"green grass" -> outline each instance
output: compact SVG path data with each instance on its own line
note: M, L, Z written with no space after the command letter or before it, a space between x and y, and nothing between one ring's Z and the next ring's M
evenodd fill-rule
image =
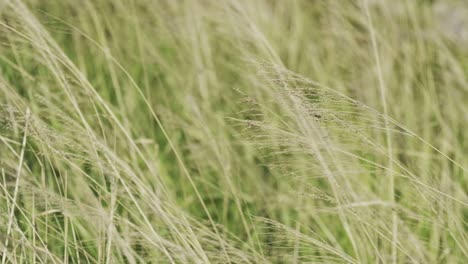
M0 0L0 258L3 263L464 263L468 257L468 54L467 47L468 7L463 1L383 0L342 1L278 0L106 0L92 1Z

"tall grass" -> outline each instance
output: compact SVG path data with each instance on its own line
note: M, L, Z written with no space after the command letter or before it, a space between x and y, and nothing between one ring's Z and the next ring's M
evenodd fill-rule
M0 258L3 263L464 263L468 258L468 142L466 136L468 120L468 54L466 47L467 5L456 1L387 1L381 0L339 1L159 0L73 1L1 0L0 9Z

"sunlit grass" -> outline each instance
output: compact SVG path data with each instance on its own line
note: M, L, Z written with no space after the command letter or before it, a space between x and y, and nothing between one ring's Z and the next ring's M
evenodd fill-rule
M462 1L398 1L374 0L350 1L150 0L82 1L0 0L0 258L3 263L464 263L468 257L468 143L466 136L468 120L468 55L467 48L468 6Z

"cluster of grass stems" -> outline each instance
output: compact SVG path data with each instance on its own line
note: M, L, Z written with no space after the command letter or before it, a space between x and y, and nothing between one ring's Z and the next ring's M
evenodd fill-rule
M468 7L463 1L309 0L84 0L80 1L0 0L0 262L10 263L466 263L468 250L468 55L464 16Z

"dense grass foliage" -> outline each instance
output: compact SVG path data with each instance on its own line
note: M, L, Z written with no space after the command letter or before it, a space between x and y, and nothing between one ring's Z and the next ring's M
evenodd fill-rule
M433 0L177 0L0 0L0 258L3 263L466 263L468 256L468 71L468 6L465 1Z

